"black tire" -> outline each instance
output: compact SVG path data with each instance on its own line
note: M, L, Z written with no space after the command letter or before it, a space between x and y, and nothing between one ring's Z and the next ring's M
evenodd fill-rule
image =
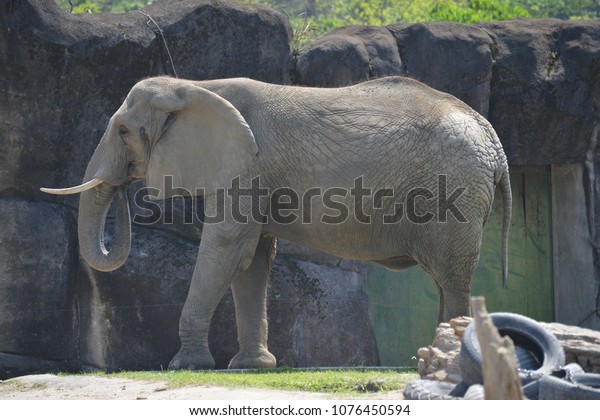
M579 364L575 363L571 363L567 365L559 368L551 373L552 376L570 381L572 380L572 376L578 374L582 374L586 372L583 369Z
M463 397L463 399L468 400L484 400L484 389L483 385L477 384L475 384L470 386L466 392Z
M571 380L573 374L585 373L579 364L572 363L562 367L561 367L551 372L550 375L555 377L564 379ZM523 386L524 395L529 399L535 400L539 399L540 385L540 380L534 380ZM523 383L523 378L521 378L521 379Z
M461 381L461 382L456 385L451 391L449 395L453 397L463 397L468 390L470 386L464 382Z
M429 380L416 380L407 384L403 392L404 397L408 400L451 400L462 399L462 398L450 395L455 386L454 384L439 381Z
M553 376L548 376L541 379L540 384L539 398L542 400L600 400L600 374L583 373L585 374L575 374L571 375L571 381Z
M529 350L519 346L515 346L515 352L519 368L525 370L529 370L533 371L537 369L541 366L540 362L533 352L529 351Z
M450 383L432 380L416 380L408 383L403 392L404 397L409 400L458 400L462 399L477 400L484 400L483 386L479 385L468 386L462 382L457 385Z
M501 335L510 337L515 344L517 356L520 365L519 376L524 387L525 395L531 399L537 399L539 384L532 385L546 375L564 365L565 361L564 350L556 337L547 331L536 321L521 315L509 313L491 313L491 318ZM459 363L462 380L469 385L483 383L481 363L481 353L475 330L475 326L472 322L465 330L463 335Z

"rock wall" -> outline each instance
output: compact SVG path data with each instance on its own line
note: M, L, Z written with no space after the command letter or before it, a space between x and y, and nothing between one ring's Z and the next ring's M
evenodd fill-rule
M202 224L184 225L183 218L201 202L165 203L165 215L173 214L176 223L134 227L132 253L124 266L112 273L96 273L79 260L76 232L77 197L50 197L39 192L39 186L63 186L77 184L109 118L135 82L150 75L169 74L192 80L244 76L274 83L337 87L387 75L408 75L459 97L490 119L503 142L511 164L540 164L586 162L585 189L593 241L595 280L598 292L598 228L592 219L600 210L600 184L596 179L600 92L600 22L514 21L467 26L453 23L435 23L381 27L350 27L336 30L297 52L290 51L291 29L286 17L265 7L217 1L157 0L142 13L71 15L59 9L52 0L7 0L0 5L0 160L0 217L6 222L0 230L0 352L67 362L69 366L109 369L144 369L164 367L178 346L177 323L195 259ZM377 345L372 333L365 283L367 267L283 243L274 265L269 297L270 345L281 364L295 366L378 365ZM227 294L217 310L209 339L218 365L223 368L237 349L232 299ZM133 212L144 211L132 203ZM130 197L140 186L132 186Z
M0 378L50 367L25 356L64 362L56 368L123 369L159 369L166 366L179 347L178 320L187 293L202 228L199 219L190 217L201 213L201 202L163 202L163 220L154 226L133 226L132 252L124 266L112 273L95 272L79 259L76 229L77 197L52 197L39 192L39 187L79 184L89 159L109 120L135 82L151 75L168 74L191 79L205 79L243 76L279 84L290 84L290 25L282 15L264 7L213 1L158 1L141 13L85 15L71 15L60 10L52 0L6 1L0 5L0 64L4 70L0 76L0 214L7 223L0 233L0 352L12 355L0 358ZM365 284L365 267L281 243L282 251L275 261L269 295L270 345L280 364L294 366L345 365L377 365L379 356L371 327ZM225 367L237 350L233 302L229 293L218 307L210 333L210 342L218 367ZM128 190L133 214L145 214L133 197L142 184Z
M299 52L295 72L295 82L312 86L343 86L387 75L404 75L413 77L435 88L457 96L490 120L501 139L510 163L516 165L543 165L579 162L597 158L597 151L600 93L600 21L516 20L503 22L484 23L468 26L449 22L421 23L412 25L400 24L382 28L353 26L335 30Z

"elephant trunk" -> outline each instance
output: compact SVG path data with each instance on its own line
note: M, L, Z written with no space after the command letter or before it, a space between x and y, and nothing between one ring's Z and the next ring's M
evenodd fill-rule
M80 201L78 231L81 255L90 266L99 271L111 271L120 267L125 261L129 254L131 246L131 224L129 210L129 205L124 187L115 187L103 182L94 188L81 193ZM112 201L116 196L116 223L114 237L110 251L105 248L104 237L105 221Z

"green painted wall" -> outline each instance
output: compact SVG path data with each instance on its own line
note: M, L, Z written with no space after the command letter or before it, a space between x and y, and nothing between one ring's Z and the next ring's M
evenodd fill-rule
M513 202L513 209L509 245L509 272L507 289L503 289L501 283L501 265L500 238L502 211L502 198L497 194L492 215L485 226L480 263L473 279L472 295L484 295L489 312L508 311L523 314L541 321L553 321L551 217L550 167L510 167ZM373 264L370 268L367 281L367 289L370 300L373 325L379 348L382 365L409 366L417 365L417 348L431 344L437 323L439 297L434 281L418 267L395 273L391 272L380 266Z

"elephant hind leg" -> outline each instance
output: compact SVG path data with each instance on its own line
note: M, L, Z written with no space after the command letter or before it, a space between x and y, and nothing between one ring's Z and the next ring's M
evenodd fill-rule
M435 255L444 257L420 263L425 270L436 282L440 296L438 319L441 322L447 322L451 319L461 316L470 316L470 298L472 277L478 264L481 240L479 232L475 232L469 237L463 236L463 242L458 249L449 249L448 241L438 241L439 246L433 248ZM472 240L465 240L467 238Z
M438 324L444 322L448 322L452 319L462 316L470 316L470 277L466 276L457 277L432 274L429 270L426 270L433 278L438 289L439 295L438 320Z
M470 281L464 282L462 278L460 284L464 287L440 287L440 308L438 318L441 322L447 322L454 318L462 316L470 316Z
M478 258L477 254L468 256L450 258L450 261L442 267L432 270L427 270L436 282L440 296L438 322L447 322L451 319L461 316L470 316L470 304L471 282L474 272L477 266Z

